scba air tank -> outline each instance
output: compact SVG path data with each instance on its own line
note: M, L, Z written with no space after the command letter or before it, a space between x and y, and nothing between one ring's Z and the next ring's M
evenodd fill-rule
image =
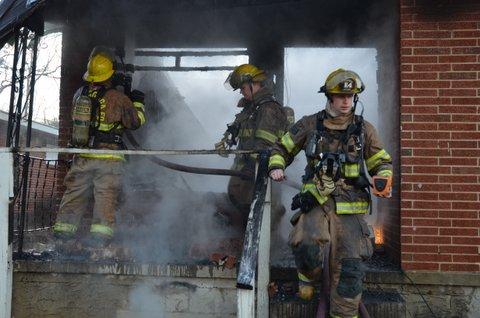
M72 119L73 119L72 142L73 147L84 147L88 145L89 139L89 135L91 120L92 104L91 100L88 96L84 95L80 95L75 101L73 108Z

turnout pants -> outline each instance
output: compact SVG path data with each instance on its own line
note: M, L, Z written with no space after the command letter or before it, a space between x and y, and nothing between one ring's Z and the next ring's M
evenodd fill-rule
M75 156L73 163L65 178L64 182L66 189L60 205L59 211L54 228L54 232L66 232L75 233L85 215L90 212L93 204L93 217L90 231L91 233L103 235L109 237L113 236L113 228L115 221L115 213L118 206L118 199L121 188L121 178L123 162L119 160L100 159Z
M357 317L359 304L362 292L362 282L365 274L363 262L372 255L373 249L369 237L369 230L362 214L350 214L340 215L335 213L335 202L331 197L328 201L306 213L302 213L297 220L290 234L289 240L295 259L298 271L309 279L319 281L323 266L330 266L330 316L335 317ZM330 243L330 264L323 264L324 254L328 252L326 249L327 243Z

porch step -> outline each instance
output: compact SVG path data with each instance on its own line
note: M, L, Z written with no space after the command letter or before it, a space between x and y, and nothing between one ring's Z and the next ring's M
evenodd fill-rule
M316 294L315 300L308 302L302 300L295 296L296 290L296 283L290 282L278 282L278 292L270 300L270 318L316 318L316 312L318 304L318 294ZM398 292L392 291L388 291L366 290L363 294L363 301L371 318L406 318L406 306L405 301Z

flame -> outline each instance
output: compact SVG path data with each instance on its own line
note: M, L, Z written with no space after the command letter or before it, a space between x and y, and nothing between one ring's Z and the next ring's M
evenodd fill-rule
M383 231L382 230L380 227L375 227L374 229L375 243L376 245L380 245L384 243Z

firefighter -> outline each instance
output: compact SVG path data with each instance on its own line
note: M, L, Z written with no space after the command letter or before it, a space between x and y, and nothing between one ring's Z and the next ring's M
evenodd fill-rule
M291 210L300 209L291 219L293 227L289 237L289 243L295 258L299 281L299 296L305 300L310 300L314 293L313 283L319 280L323 266L330 266L331 280L330 303L330 317L358 317L358 308L362 292L362 281L365 275L362 262L370 257L373 251L369 237L369 231L363 216L368 212L371 203L369 181L365 170L374 178L373 193L381 197L391 197L392 167L391 157L383 147L375 128L360 115L355 114L358 97L365 87L359 76L353 71L338 69L329 75L318 93L326 93L327 101L325 109L316 114L304 117L293 125L274 147L269 162L269 174L274 181L284 180L284 170L300 150L304 149L307 159L302 191L293 198ZM323 264L324 256L330 249L330 264Z
M120 150L125 148L121 134L126 129L135 130L145 123L144 94L136 89L128 96L113 87L115 57L112 52L95 48L89 59L86 73L82 77L87 84L79 88L74 95L72 109L73 127L70 145L78 148ZM54 235L61 240L60 245L75 242L76 247L77 231L84 217L90 213L93 204L93 216L86 242L95 247L102 248L108 246L114 236L115 215L118 208L118 198L121 191L121 179L124 156L119 154L102 154L85 153L74 156L72 164L64 180L66 189L60 204L59 212L53 228Z
M286 132L288 125L288 120L292 118L292 110L281 105L275 98L264 71L251 64L244 64L237 67L230 73L225 82L225 86L229 89L235 90L239 89L243 96L236 105L242 110L235 117L234 121L228 125L223 138L219 143L215 144L215 148L219 151L235 146L240 150L263 150L273 146L278 139ZM232 169L242 171L248 178L231 177L228 186L228 195L231 202L240 212L241 221L244 225L248 216L253 194L256 154L250 155L239 155L235 157Z

